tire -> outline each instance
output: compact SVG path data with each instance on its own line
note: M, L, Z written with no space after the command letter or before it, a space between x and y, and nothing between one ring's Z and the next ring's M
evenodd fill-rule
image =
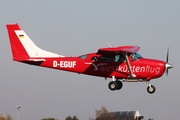
M116 81L117 85L118 83L117 90L119 90L123 87L123 83L120 81Z
M152 84L150 88L148 85L147 90L147 92L151 94L153 94L156 90L155 86L153 85Z
M111 81L108 86L110 90L112 90L113 91L117 89L118 85L118 83L114 81Z

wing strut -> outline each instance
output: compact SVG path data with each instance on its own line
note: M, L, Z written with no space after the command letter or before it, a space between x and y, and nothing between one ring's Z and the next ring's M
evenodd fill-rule
M130 68L132 68L129 61L127 53L125 53L125 58L129 72L130 72L130 78L135 78L136 76L137 75L133 74L132 69Z

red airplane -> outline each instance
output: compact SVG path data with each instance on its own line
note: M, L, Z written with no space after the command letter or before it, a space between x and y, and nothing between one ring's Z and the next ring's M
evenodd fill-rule
M136 52L138 52L140 48L139 46L124 46L104 48L100 48L97 52L93 53L85 54L80 56L74 57L68 57L50 52L44 50L37 47L27 35L20 27L18 24L8 24L6 26L8 31L10 42L12 52L13 60L16 61L32 65L51 68L61 70L73 72L81 74L85 74L107 78L112 78L112 81L108 84L109 89L113 91L116 90L120 90L123 86L122 82L147 82L148 84L147 90L150 94L154 93L156 89L155 86L150 84L150 80L161 77L164 73L164 72L168 73L168 69L174 67L168 63L169 49L167 52L167 57L166 62L158 60L144 58Z

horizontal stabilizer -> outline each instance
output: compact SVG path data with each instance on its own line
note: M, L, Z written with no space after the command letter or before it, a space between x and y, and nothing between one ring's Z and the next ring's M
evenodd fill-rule
M20 62L21 62L32 65L39 65L45 61L45 59L21 59Z

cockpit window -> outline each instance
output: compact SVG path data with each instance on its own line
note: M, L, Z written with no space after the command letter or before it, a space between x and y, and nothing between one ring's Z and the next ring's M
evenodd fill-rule
M87 55L86 53L85 55L78 56L82 59L86 59Z
M102 62L110 62L111 60L111 56L101 56L100 59Z
M143 57L139 54L137 53L133 53L129 56L131 56L132 60L136 60L141 58Z
M124 62L125 60L124 56L119 54L117 55L115 55L114 58L114 62Z
M125 61L125 57L121 54L116 54L114 55L104 55L100 56L100 61L105 62L124 62Z
M95 62L99 61L98 60L97 56L93 56L91 59L91 61Z

